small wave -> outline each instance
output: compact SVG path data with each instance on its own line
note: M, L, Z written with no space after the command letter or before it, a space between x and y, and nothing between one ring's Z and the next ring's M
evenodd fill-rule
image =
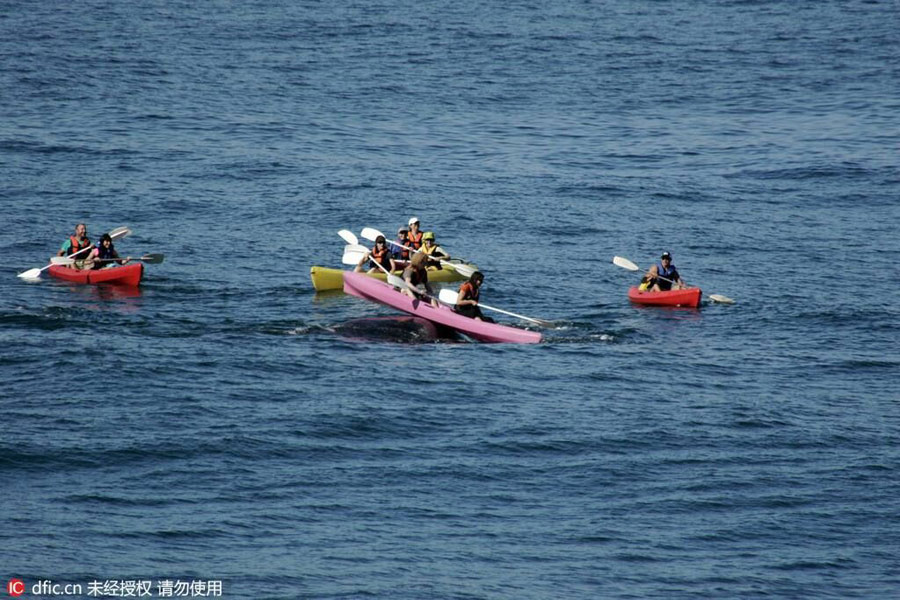
M725 178L740 178L747 177L766 180L775 179L800 180L830 178L862 178L869 179L873 177L873 170L854 165L836 165L834 166L823 166L762 170L744 170L724 175Z
M114 157L140 155L137 151L125 149L100 149L83 146L52 144L46 144L38 142L27 142L19 140L2 140L0 143L0 151L4 151L34 154L61 154L65 153L76 154L83 154Z

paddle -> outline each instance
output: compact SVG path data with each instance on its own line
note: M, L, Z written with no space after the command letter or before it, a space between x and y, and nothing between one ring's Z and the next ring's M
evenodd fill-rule
M37 279L43 271L54 264L51 258L51 262L43 268L33 268L18 274L18 277L25 279ZM112 230L107 234L114 240L130 235L131 231L128 227L123 226ZM89 246L69 256L70 259L80 254L93 248L95 246Z
M395 287L408 287L417 293L421 293L403 279L391 273L382 265L377 261L371 261L385 273L389 284ZM357 264L362 257L360 257L352 264ZM347 256L345 253L345 260Z
M140 257L129 257L130 260L135 261L141 261L150 264L159 264L163 262L165 257L163 254L155 253L151 254L147 254ZM65 257L51 257L51 263L59 265L71 265L76 261L70 256ZM95 262L109 262L121 260L125 260L122 258L111 258L109 259L95 259Z
M464 277L469 277L477 270L470 266L458 263L453 263L442 260L438 260L443 265L453 269ZM384 236L381 232L373 228L367 227L361 231L362 237L373 242L380 236ZM407 246L400 244L395 241L387 241L392 245L404 248L412 252L415 252L415 250Z
M479 301L478 306L483 308L501 313L531 322L543 327L553 327L553 323L543 320L531 318L508 311L483 304ZM439 299L446 304L455 305L458 297L458 292L454 292L452 289L442 289L439 294Z
M369 250L363 246L359 245L346 245L344 253L342 257L342 264L356 266L368 254ZM395 287L403 287L407 284L404 280L389 272L380 264L373 260L380 269L386 273L388 282Z
M354 245L359 245L359 241L357 236L350 231L345 229L342 229L337 232L339 236L347 242L347 244Z
M345 251L342 257L342 264L349 265L356 265L364 258L368 251L349 250L345 250Z
M613 263L618 266L630 271L641 271L642 269L634 263L626 258L618 256L614 256ZM734 304L735 300L723 295L717 294L711 294L707 296L711 301L728 304ZM659 276L657 277L675 284L675 282L670 279Z

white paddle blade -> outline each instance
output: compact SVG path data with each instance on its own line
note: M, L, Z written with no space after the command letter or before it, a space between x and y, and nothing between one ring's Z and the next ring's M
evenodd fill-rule
M111 239L116 240L128 236L133 232L126 226L122 226L114 229L107 233Z
M640 269L636 264L626 258L618 256L614 256L613 261L615 265L626 269L632 271L639 271Z
M444 303L450 305L455 305L458 297L458 293L449 288L445 288L440 290L439 295L439 300Z
M383 235L379 230L369 227L365 227L361 232L361 236L366 239L374 242L378 237Z
M452 268L458 273L464 277L468 278L472 276L476 270L476 269L468 265L460 263L448 263L442 261L442 265L443 264Z
M711 300L718 303L729 304L735 304L736 302L735 300L726 296L718 294L711 294L707 297Z
M19 278L30 280L34 280L39 279L42 271L42 269L38 268L33 268L18 274Z
M358 239L357 236L350 231L345 229L342 229L337 232L340 237L345 240L349 244L356 245L360 244Z
M364 252L359 252L351 251L349 252L345 252L342 257L342 264L356 266L363 259L366 253Z

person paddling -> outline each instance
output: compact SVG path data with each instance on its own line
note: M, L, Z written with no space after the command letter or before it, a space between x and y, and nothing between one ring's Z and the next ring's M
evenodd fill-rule
M130 262L131 257L127 257L123 259L119 256L113 244L111 236L105 233L101 236L100 245L91 252L91 260L88 262L92 262L91 269L99 269L107 266L111 266L115 263L122 265Z
M659 263L650 267L647 273L642 280L641 289L657 292L670 290L675 285L676 289L683 289L688 286L681 278L677 270L672 262L672 258L670 252L664 252L661 256Z
M437 302L433 297L434 293L428 282L428 275L425 265L427 258L423 253L418 252L413 255L409 265L403 271L402 278L407 285L399 291L415 299L425 299L421 289L424 288L424 292L429 296L432 306L437 307L439 306Z
M436 266L439 270L441 267L439 260L449 261L450 257L441 247L436 244L434 232L428 231L422 235L422 246L421 251L428 256L427 266Z
M85 259L89 258L87 249L92 247L91 242L87 235L87 229L85 223L78 223L75 228L75 234L65 240L56 256L72 256L74 255L78 257L73 265L74 268L81 269L85 267Z
M408 227L401 227L398 231L397 238L390 244L391 252L391 256L395 262L395 264L403 263L404 265L409 259L409 251L403 246L408 246Z
M457 313L474 319L492 323L494 320L483 315L478 305L480 293L480 289L484 279L483 274L479 271L475 271L468 280L460 286L458 295L453 310Z
M390 272L395 270L395 265L387 246L386 241L384 236L379 235L376 239L374 248L366 253L359 262L355 268L355 272L362 272L364 264L369 261L371 266L367 273L372 273L379 270L378 265L380 265L386 270Z
M408 223L409 229L407 235L408 244L407 245L412 251L416 251L421 248L423 240L423 233L419 230L420 224L417 217L411 217Z

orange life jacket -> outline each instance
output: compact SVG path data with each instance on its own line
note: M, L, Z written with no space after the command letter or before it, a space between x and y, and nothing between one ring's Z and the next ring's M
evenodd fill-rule
M473 284L467 281L461 285L459 290L463 295L463 300L474 300L477 302L480 294L480 290L475 288Z
M385 257L389 255L389 251L386 245L379 251L376 244L376 247L372 249L371 253L371 257L378 262L382 262Z
M71 245L68 254L70 256L90 246L91 246L90 240L86 237L83 245L79 242L77 237L73 235L69 237ZM87 258L86 254L83 258Z

